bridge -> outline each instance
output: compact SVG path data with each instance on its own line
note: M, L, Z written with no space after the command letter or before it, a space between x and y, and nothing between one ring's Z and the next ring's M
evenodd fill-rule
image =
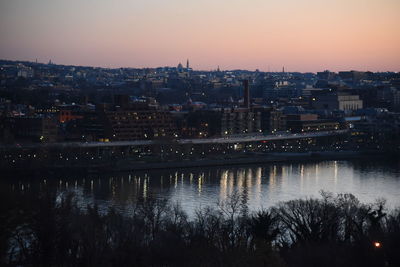
M0 148L22 148L63 148L72 147L89 148L112 147L135 146L147 146L165 144L189 145L204 144L219 144L242 143L270 141L302 139L335 136L342 135L348 133L348 130L336 130L332 131L324 131L300 133L285 133L270 135L257 135L251 136L247 135L241 136L234 136L214 138L194 139L185 139L163 140L146 140L124 141L100 142L66 142L52 143L30 144L1 145Z

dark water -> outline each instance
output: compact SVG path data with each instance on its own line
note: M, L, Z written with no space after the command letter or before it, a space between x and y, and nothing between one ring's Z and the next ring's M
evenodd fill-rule
M389 207L400 207L400 160L358 160L356 161L329 161L305 163L293 163L271 164L231 167L233 166L206 168L159 170L142 172L122 173L103 175L90 175L83 177L69 176L62 174L51 177L20 178L16 177L2 181L2 187L8 187L8 192L20 193L27 192L39 192L45 190L53 190L61 194L70 191L75 192L82 207L88 204L97 203L101 209L106 210L110 205L120 210L124 205L141 198L155 197L160 198L166 198L173 202L179 202L186 212L192 214L199 207L214 205L236 191L246 198L250 210L268 207L282 201L307 197L318 197L321 189L335 193L352 193L363 202L372 202L380 198L385 198Z

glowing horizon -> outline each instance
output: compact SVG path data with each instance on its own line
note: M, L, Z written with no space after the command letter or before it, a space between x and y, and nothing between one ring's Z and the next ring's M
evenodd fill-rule
M400 0L334 0L330 1L310 0L150 0L143 1L133 0L37 0L33 1L15 0L0 0L0 59L48 62L50 58L56 64L106 67L129 67L133 68L175 66L180 62L185 65L187 57L195 70L227 69L242 69L268 71L281 71L284 65L286 71L313 72L326 70L337 71L345 70L374 71L400 71Z

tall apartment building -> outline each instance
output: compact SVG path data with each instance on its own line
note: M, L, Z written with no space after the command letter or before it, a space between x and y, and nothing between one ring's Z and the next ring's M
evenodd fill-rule
M235 109L225 108L226 109L212 110L201 110L189 113L184 120L182 129L182 133L184 137L198 138L213 137L234 135L253 134L261 132L261 112L256 111L254 112L246 108Z
M250 111L246 108L247 109L236 109L232 110L230 109L222 111L221 118L220 136L229 135L236 135L252 133L261 133L261 112L254 112Z

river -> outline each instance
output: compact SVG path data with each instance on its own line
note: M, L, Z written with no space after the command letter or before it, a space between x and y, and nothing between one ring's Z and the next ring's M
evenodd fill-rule
M120 210L133 201L151 197L167 199L173 203L178 202L188 214L193 214L198 207L213 206L225 199L234 192L238 192L247 203L250 210L257 210L261 208L267 208L279 202L293 199L320 196L321 190L337 193L352 193L362 202L369 203L381 198L386 199L389 208L400 207L400 160L364 160L323 161L249 165L241 166L227 166L203 168L156 170L126 173L104 174L96 174L81 176L62 174L58 174L36 177L12 177L1 181L2 187L8 187L8 192L20 194L24 192L39 192L49 190L62 194L71 191L77 196L78 202L82 207L95 203L103 210L107 210L111 206Z

